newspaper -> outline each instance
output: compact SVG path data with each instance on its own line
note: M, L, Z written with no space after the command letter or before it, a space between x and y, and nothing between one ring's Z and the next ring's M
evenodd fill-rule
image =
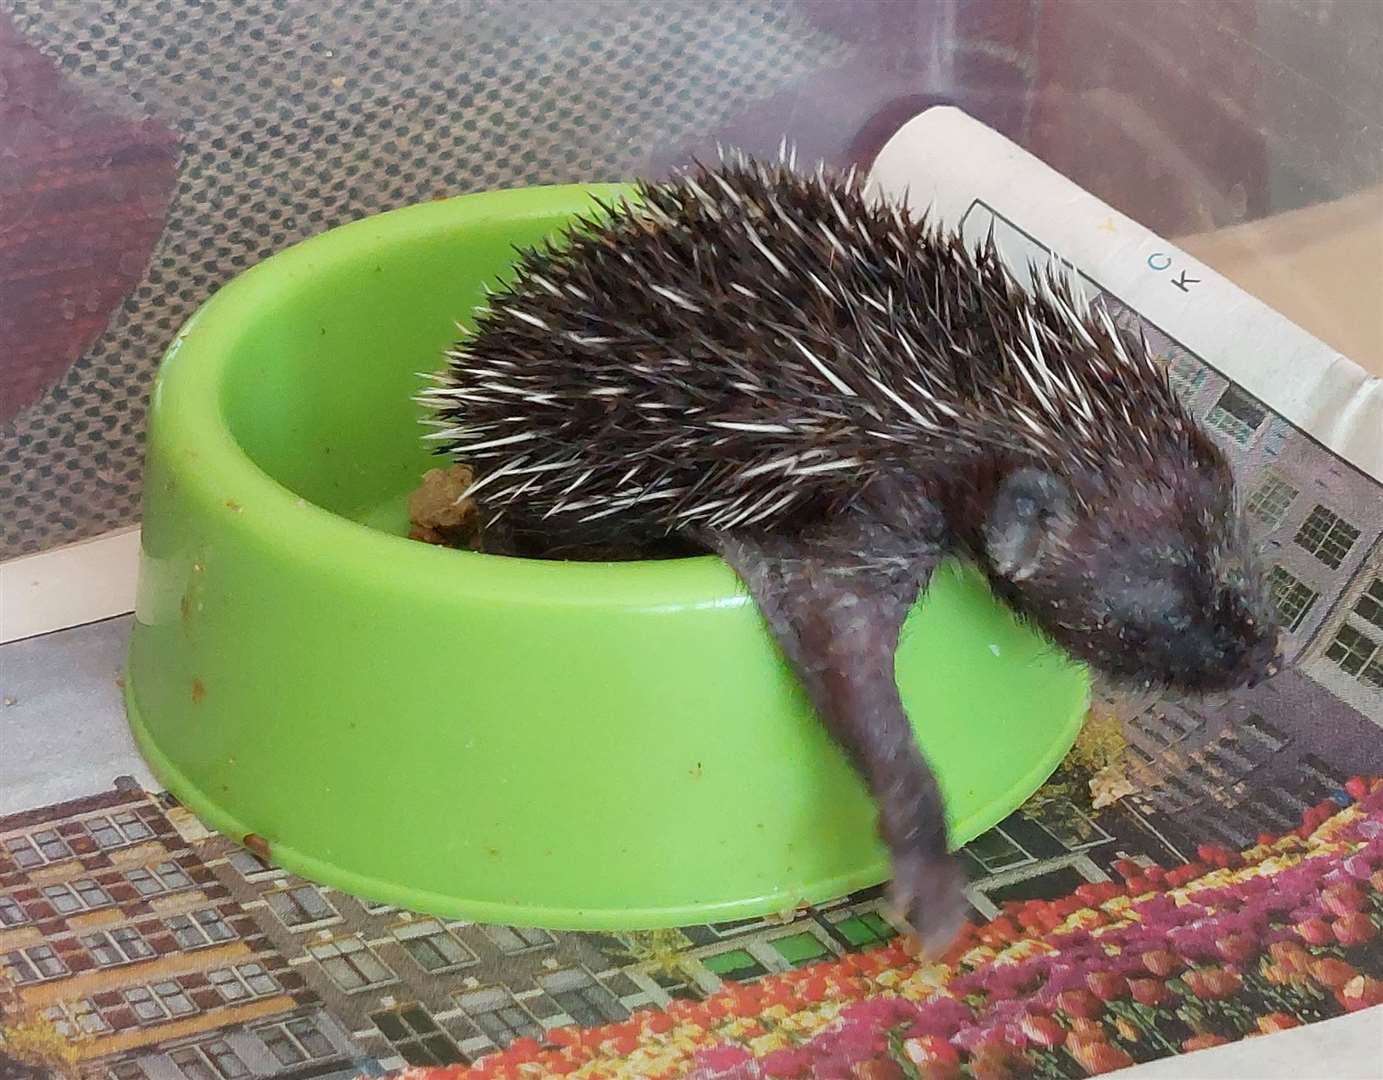
M1290 670L1217 708L1165 701L1121 718L1097 709L1065 765L1024 807L964 849L973 928L945 962L919 963L877 888L785 915L665 931L595 934L477 925L382 907L289 875L206 829L151 781L126 733L116 683L127 624L114 621L0 648L6 695L0 725L0 1080L83 1075L121 1080L211 1080L388 1073L405 1065L453 1067L456 1076L744 1079L771 1077L1080 1077L1130 1066L1130 1076L1378 1077L1377 1035L1383 991L1383 621L1383 402L1378 382L1214 274L955 109L932 109L907 124L879 155L870 182L931 210L978 241L991 231L1014 266L1058 257L1126 324L1138 323L1191 406L1228 447L1273 566L1275 597L1291 630Z
M1183 252L1083 190L1005 138L954 108L937 106L906 124L880 152L870 173L870 187L880 192L903 197L916 212L929 208L936 217L979 239L994 220L1000 248L1017 268L1035 258L1044 263L1052 253L1177 341L1181 351L1199 359L1337 456L1375 479L1383 475L1383 380L1374 377Z

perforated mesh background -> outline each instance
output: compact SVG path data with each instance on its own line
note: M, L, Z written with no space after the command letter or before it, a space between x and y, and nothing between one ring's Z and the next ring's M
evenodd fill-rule
M293 241L367 214L436 196L511 185L627 178L654 149L703 135L747 103L775 92L810 68L841 58L843 46L799 22L788 8L768 2L664 0L660 3L362 0L347 5L281 0L101 0L0 0L0 9L87 94L126 116L158 118L181 133L183 157L167 223L142 280L92 347L55 389L0 435L0 558L49 547L132 522L137 518L145 401L159 356L181 322L226 279Z

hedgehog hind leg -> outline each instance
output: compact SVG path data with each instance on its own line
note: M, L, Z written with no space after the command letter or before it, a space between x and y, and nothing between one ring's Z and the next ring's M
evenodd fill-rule
M708 541L742 578L827 729L863 777L877 805L880 833L890 852L893 872L890 899L927 954L939 956L954 939L965 916L964 875L948 848L943 802L936 779L920 750L898 694L893 659L903 621L942 556L942 545L891 535L881 545L877 522L857 522L852 536L843 536L838 528L818 539L749 538L733 535L711 536ZM893 558L886 555L890 544L898 546ZM869 550L868 561L857 553Z

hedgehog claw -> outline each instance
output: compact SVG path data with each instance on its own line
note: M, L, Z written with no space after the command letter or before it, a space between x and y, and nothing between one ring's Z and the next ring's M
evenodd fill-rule
M894 877L887 892L890 905L906 923L923 956L931 961L940 958L955 941L966 920L965 876L958 861L952 856L909 855L895 860Z

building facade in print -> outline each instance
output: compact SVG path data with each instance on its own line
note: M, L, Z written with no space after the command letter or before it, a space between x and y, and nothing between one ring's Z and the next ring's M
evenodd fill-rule
M650 1001L647 989L618 970L612 959L620 954L616 941L589 934L555 934L540 930L486 926L418 914L367 901L290 875L250 852L189 822L187 835L219 882L254 919L260 930L353 1038L386 1069L408 1064L445 1064L471 1061L522 1036L540 1037L545 1029L574 1023L589 1025L619 1020Z
M12 1009L49 1020L71 1042L81 1074L111 1080L243 1080L355 1075L368 1064L311 990L173 826L180 809L166 807L125 778L113 791L0 818L0 962Z

